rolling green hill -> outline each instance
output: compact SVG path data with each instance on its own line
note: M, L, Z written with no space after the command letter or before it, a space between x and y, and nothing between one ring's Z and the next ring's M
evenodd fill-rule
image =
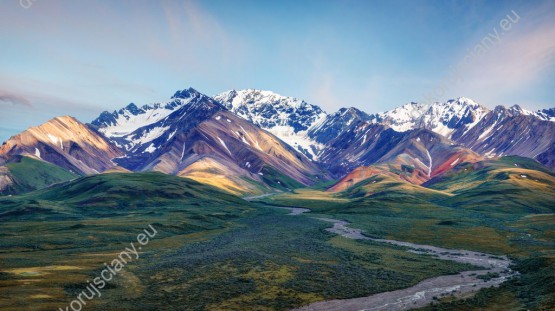
M4 189L0 189L0 194L18 194L44 188L54 184L74 179L79 176L53 164L37 160L23 156L15 156L4 165L7 169L6 176L10 181L5 187Z
M512 156L501 158L497 160L490 160L474 163L462 163L449 172L428 182L424 186L449 193L454 195L442 200L441 204L456 207L469 207L486 211L492 207L496 207L495 212L505 213L510 215L526 213L555 213L555 173L542 165L530 159Z
M15 214L28 219L35 217L79 217L83 216L92 217L102 217L116 213L122 213L154 206L158 207L183 204L190 206L209 206L219 205L228 206L232 205L249 206L246 201L211 186L199 183L190 179L159 173L111 173L83 177L55 185L55 186L18 196L10 197L0 197L0 218L13 219Z

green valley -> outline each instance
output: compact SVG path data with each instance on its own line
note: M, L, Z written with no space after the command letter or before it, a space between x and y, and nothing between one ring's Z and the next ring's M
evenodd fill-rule
M324 300L359 297L409 287L425 279L472 269L470 265L436 259L432 256L408 252L404 247L363 240L350 240L325 231L331 225L315 218L328 217L345 220L368 236L505 255L513 259L520 274L497 288L486 289L464 300L439 299L427 310L478 309L495 305L510 309L526 308L541 309L554 303L555 284L552 276L555 269L553 211L553 174L520 158L505 158L499 161L459 165L453 174L429 181L428 189L386 176L375 175L341 192L324 191L327 187L301 188L248 201L192 180L158 173L112 173L83 177L34 192L0 199L1 238L0 307L6 310L29 308L48 310L66 305L108 261L115 257L140 230L150 224L159 232L141 254L141 258L129 265L117 279L102 291L102 297L91 301L86 307L91 310L130 310L139 304L143 310L167 309L166 302L171 300L176 309L199 310L285 310ZM310 208L310 213L292 217L277 206Z

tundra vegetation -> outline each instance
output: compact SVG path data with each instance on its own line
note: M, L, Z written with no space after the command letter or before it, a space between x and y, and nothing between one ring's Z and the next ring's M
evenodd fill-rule
M144 310L170 309L183 310L229 310L233 309L284 310L323 300L358 297L408 287L431 277L475 269L471 266L437 259L432 256L408 252L403 247L364 240L350 240L325 231L331 224L315 219L319 217L342 219L371 236L445 247L481 251L511 257L520 275L496 288L487 289L461 300L440 296L428 310L476 310L496 307L508 309L545 309L555 304L554 259L553 252L555 241L554 191L549 179L552 175L529 167L525 173L534 178L518 179L522 172L507 169L516 160L521 170L528 164L519 159L506 159L506 163L493 163L484 167L463 167L463 172L432 181L426 188L408 184L377 175L336 194L325 191L327 185L294 190L249 202L206 185L184 178L155 173L115 173L84 177L31 193L0 199L0 308L6 310L51 310L64 306L86 287L87 281L94 276L150 223L159 232L140 255L141 259L129 264L102 292L102 296L86 305L88 310L130 310L140 306ZM295 217L274 206L305 207L311 211ZM455 186L464 182L480 187L479 193L469 186L464 191Z

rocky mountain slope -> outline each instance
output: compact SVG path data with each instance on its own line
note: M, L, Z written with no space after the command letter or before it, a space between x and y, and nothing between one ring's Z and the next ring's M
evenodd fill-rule
M21 155L51 163L77 174L94 174L102 172L115 166L113 159L124 154L121 150L108 141L105 137L69 115L55 118L39 126L32 127L25 131L12 137L0 147L0 161L5 163L14 156Z
M369 116L372 123L384 124L400 132L416 129L427 129L451 139L457 143L469 148L482 155L489 157L508 155L515 155L533 158L553 168L553 164L547 159L551 148L555 143L555 120L553 116L555 109L545 109L541 111L533 112L522 108L517 105L507 108L499 106L491 110L467 98L460 98L444 103L436 103L429 105L410 103L390 111Z
M523 110L517 106L506 108L502 106L498 106L484 116L474 127L454 140L487 157L492 157L508 155L517 155L542 160L539 156L549 150L555 143L555 122L548 121L544 121L532 114L523 113ZM549 165L549 162L544 160L543 163Z
M420 184L439 174L448 170L458 163L476 161L482 158L478 154L434 132L423 129L417 129L404 132L398 132L383 125L360 121L352 125L335 139L328 144L321 154L322 163L337 177L348 175L344 178L350 179L348 173L359 167L373 165L370 171L374 172L379 171L394 174L410 182Z
M327 162L322 157L330 151L329 144L349 128L353 122L366 121L376 124L382 124L398 132L404 132L416 129L426 129L441 135L484 156L516 155L534 158L549 166L554 167L549 159L552 152L549 148L555 143L555 138L552 133L555 126L555 108L534 112L515 106L509 108L499 107L491 110L470 99L462 97L445 102L426 105L415 103L409 103L390 111L369 115L355 108L343 108L332 114L326 114L318 107L294 98L282 96L268 91L245 90L224 92L214 98L233 112L263 128L268 130L313 160ZM520 137L519 133L527 133L526 137Z
M209 183L235 193L263 192L265 187L271 186L285 188L291 183L291 179L300 185L309 185L325 176L316 165L281 140L245 119L229 111L219 102L191 88L176 93L169 102L139 108L129 107L110 113L105 112L92 123L114 143L126 149L126 156L113 160L121 166L134 171L157 171L187 177Z
M549 109L545 109L537 111L535 114L538 118L542 119L542 120L555 122L555 108L551 108Z
M362 111L353 107L348 108L341 108L336 112L327 116L319 122L314 124L307 132L308 137L321 144L320 150L321 152L324 146L337 137L352 124L357 122L369 120L369 115Z
M157 171L190 178L219 187L233 193L262 193L274 188L283 190L309 185L330 177L343 178L345 185L378 173L419 184L450 170L459 163L510 155L517 155L532 158L550 167L555 168L555 108L532 112L517 106L507 108L499 106L491 110L467 98L462 98L429 105L410 103L387 112L370 115L356 108L343 108L329 115L317 106L299 99L253 89L227 91L212 98L190 88L176 92L169 100L140 107L132 104L113 112L104 112L87 126L71 117L55 118L40 126L31 128L9 139L0 149L0 165L9 162L16 155L54 164L71 173L83 175L120 171L128 172ZM8 172L2 172L1 184L14 184Z

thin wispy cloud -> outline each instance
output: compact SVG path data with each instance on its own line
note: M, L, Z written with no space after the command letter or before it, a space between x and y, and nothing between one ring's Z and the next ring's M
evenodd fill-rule
M21 95L10 93L6 91L0 90L0 107L8 105L8 106L17 105L21 105L30 108L32 107L31 101Z
M201 2L191 1L180 1L176 2L163 2L162 6L166 22L169 39L167 43L172 48L167 48L165 56L174 69L187 70L203 70L208 74L213 74L214 70L236 69L249 53L247 45L241 37L226 31L215 17L200 6ZM212 61L211 64L201 61L209 57Z
M555 57L555 29L548 31L542 30L524 35L511 41L501 46L505 50L488 56L470 68L465 76L467 82L463 82L462 92L472 92L479 96L490 99L498 104L502 104L499 99L503 99L504 95L517 93L543 81L553 68ZM517 95L514 100L519 100Z
M57 0L35 1L30 8L24 9L15 1L0 2L1 18L0 81L3 90L27 100L6 97L1 103L12 112L27 107L22 103L30 103L39 113L30 117L22 112L8 120L8 128L20 128L29 123L40 124L57 112L74 115L88 123L103 110L118 109L131 101L141 105L166 99L177 90L191 86L210 95L233 88L250 88L267 89L306 100L331 112L345 106L354 106L371 113L388 110L409 101L420 101L422 94L431 90L475 42L489 31L498 18L514 9L521 15L521 20L494 50L466 69L464 82L448 90L442 100L459 96L473 97L488 106L512 103L531 103L530 109L554 106L552 76L555 72L553 56L555 5L548 1L529 3L510 0L498 2L439 2L425 1L400 5L395 1L295 1L271 2L168 0L159 2L139 0L81 2Z
M509 33L505 33L501 38L501 42L490 50L484 55L477 57L473 63L465 68L462 74L463 79L459 86L453 87L452 93L474 97L481 100L488 106L530 103L530 89L537 93L537 88L545 85L548 78L555 70L555 20L553 14L553 5L546 6L527 12L521 13L519 22L513 26ZM530 109L540 108L546 103L536 102ZM555 102L550 104L555 107Z

